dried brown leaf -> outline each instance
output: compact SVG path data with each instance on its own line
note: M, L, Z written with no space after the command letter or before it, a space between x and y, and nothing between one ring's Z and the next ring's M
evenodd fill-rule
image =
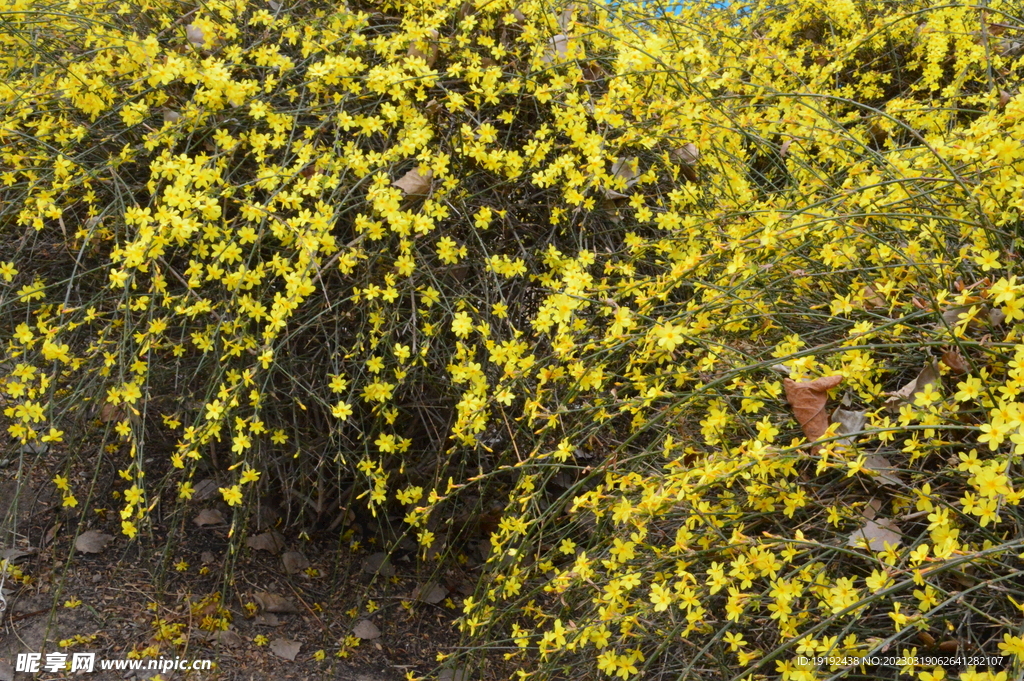
M862 432L865 424L867 411L853 411L836 408L833 412L831 418L831 423L838 423L839 425L836 431L836 435L849 435L849 437L839 438L836 443L848 446L853 446L857 436L851 434Z
M941 314L944 324L939 327L946 326L952 328L967 321L969 323L978 323L977 317L983 313L987 314L984 307L973 305L963 305L952 308L943 311Z
M244 640L236 631L228 629L230 630L222 630L215 632L211 635L211 640L226 646L235 647L244 644Z
M836 375L818 378L811 381L798 382L786 377L783 381L787 400L792 408L796 419L808 440L813 442L822 436L827 430L829 423L829 418L825 406L827 399L827 391L842 382L843 376Z
M213 479L207 478L199 481L195 486L193 492L192 499L196 501L203 501L211 498L218 494L218 484Z
M863 309L869 310L888 307L887 301L873 286L869 284L862 291L861 296L863 300Z
M255 616L252 621L254 625L263 626L276 627L281 626L282 622L274 613L260 613Z
M865 525L850 535L847 545L853 547L861 546L865 542L872 551L881 551L885 549L885 544L898 545L901 539L901 531L890 518L879 520L866 520Z
M549 45L542 58L545 63L550 63L556 59L562 60L566 58L568 53L569 39L567 35L561 33L552 37L549 42Z
M431 604L437 604L443 601L447 596L448 592L446 588L434 582L429 582L425 584L417 586L413 593L413 598Z
M924 390L927 385L936 384L941 387L939 371L934 361L929 361L915 378L898 390L888 394L889 396L885 403L891 407L898 407L898 405L910 400L918 393Z
M209 525L222 525L227 523L220 511L216 509L202 509L199 513L193 520L193 523L199 527L203 527Z
M120 407L109 402L105 402L101 407L99 413L99 417L101 421L106 422L119 421L123 419L123 412Z
M965 359L957 349L952 348L943 351L941 358L942 362L955 374L963 374L969 372L969 367Z
M357 622L353 629L353 635L361 639L368 640L379 638L381 633L378 627L369 620L364 619Z
M301 648L301 643L288 639L278 638L270 642L270 650L276 655L284 659L291 661L295 660Z
M698 162L700 155L699 149L694 143L690 142L677 149L672 150L670 157L674 162L692 166Z
M290 600L280 595L266 592L257 592L254 596L254 600L265 612L284 614L294 614L299 612L298 607Z
M388 554L383 552L377 552L364 559L362 567L365 572L372 574L379 574L384 577L391 577L395 575L395 569L388 558Z
M32 555L36 553L38 549L30 548L25 550L14 548L11 548L0 551L0 560L7 560L10 564L14 564L24 558Z
M873 520L881 509L882 505L882 501L877 498L872 498L865 506L862 512L863 517L868 520Z
M900 485L902 482L892 465L885 456L878 454L867 455L862 463L863 468L871 471L877 474L876 479L883 484L888 485Z
M460 668L456 669L445 669L440 672L438 676L438 681L469 681L469 676L466 669Z
M282 554L282 562L286 572L289 574L295 574L300 573L310 566L308 559L301 553L296 551L289 551Z
M428 37L413 42L409 47L407 52L408 56L420 58L424 60L428 67L432 67L437 60L439 49L438 39L439 35L436 30L431 29L428 33Z
M424 196L429 194L431 188L433 171L427 169L425 173L421 173L418 167L410 170L401 178L393 183L396 187L402 189L407 196Z
M189 43L195 47L202 48L205 43L205 38L203 30L200 27L193 24L186 25L186 36Z
M281 552L285 545L284 537L279 533L275 531L270 531L251 537L246 540L246 545L255 550L261 550L276 554Z
M79 551L85 553L98 553L102 552L113 538L112 536L103 533L97 530L90 530L78 536L75 541L75 548Z

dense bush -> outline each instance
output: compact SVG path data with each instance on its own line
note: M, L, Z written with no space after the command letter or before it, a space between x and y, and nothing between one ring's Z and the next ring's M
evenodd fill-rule
M1021 494L1024 285L1017 281L1024 195L1023 7L995 0L982 7L919 0L703 4L666 15L648 6L493 2L268 3L47 2L5 1L0 149L5 414L15 442L76 440L100 450L93 479L56 476L66 504L95 504L104 467L119 470L122 531L131 540L153 517L180 518L199 479L214 477L240 528L262 499L279 498L292 525L337 529L337 511L358 498L385 524L418 540L424 552L456 541L462 517L500 510L485 574L461 621L476 663L495 665L497 650L525 677L819 678L846 673L943 679L943 668L910 664L901 669L801 664L800 657L917 654L1001 655L1021 671ZM996 668L951 666L973 681L999 678ZM68 470L91 451L69 446Z

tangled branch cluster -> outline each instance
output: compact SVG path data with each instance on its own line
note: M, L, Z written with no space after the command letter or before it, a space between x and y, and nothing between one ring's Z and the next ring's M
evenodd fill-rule
M202 478L214 478L238 525L261 495L279 494L298 516L324 516L358 496L377 517L403 525L426 553L455 538L451 518L485 497L506 499L477 594L465 600L462 627L487 665L492 644L526 677L784 678L799 681L858 671L799 660L940 649L1003 656L1019 671L1024 655L1020 626L1021 454L1024 450L1024 285L1017 281L1024 195L1023 7L1015 1L991 0L983 7L920 0L697 4L670 15L642 5L492 1L339 3L214 0L186 10L176 2L2 0L0 107L0 325L6 345L2 385L7 431L21 445L83 441L119 472L120 531L132 540L156 514L179 518ZM69 507L101 496L70 455L56 483ZM909 664L899 671L927 681L944 678L946 668ZM973 681L1007 678L998 668L950 669Z

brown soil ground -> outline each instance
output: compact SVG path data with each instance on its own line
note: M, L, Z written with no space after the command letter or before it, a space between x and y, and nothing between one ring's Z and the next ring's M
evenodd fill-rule
M23 483L15 505L17 460L0 468L0 547L30 579L23 585L8 578L3 586L8 607L0 613L0 681L46 681L69 678L103 681L156 678L157 670L123 671L13 673L17 653L95 652L98 659L123 659L133 654L214 661L212 672L163 672L163 680L337 679L347 681L398 681L411 672L419 677L437 668L436 653L454 648L459 637L453 623L463 596L471 592L476 580L472 567L437 568L409 555L392 557L393 568L376 569L383 547L375 538L335 529L333 539L317 535L308 540L281 528L282 545L271 545L272 550L258 550L228 539L231 510L216 497L191 503L189 517L154 525L132 542L120 533L120 516L114 511L62 507L50 467L37 465L22 474ZM85 553L75 550L76 537L92 529L113 537L99 553ZM310 569L289 572L283 555L290 551L301 553ZM353 632L373 635L373 628L355 626L367 619L381 632L378 637L361 639L356 647L343 643ZM225 522L199 526L193 520L204 509L221 512ZM281 641L301 644L294 660L285 659L274 650L290 653ZM59 644L78 635L86 640L64 647ZM160 620L172 634L161 640ZM215 634L217 618L229 629Z

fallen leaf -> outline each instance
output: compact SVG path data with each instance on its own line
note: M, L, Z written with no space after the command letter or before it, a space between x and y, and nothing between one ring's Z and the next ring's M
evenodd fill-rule
M13 681L14 677L14 670L8 662L0 660L0 681Z
M976 306L964 305L943 311L941 316L946 327L953 328L969 319L968 323L977 321L975 318L983 309Z
M246 540L246 545L255 550L261 550L276 554L281 552L285 545L284 537L279 533L275 531L267 532L251 537Z
M627 189L635 184L639 180L638 166L636 157L625 158L621 157L612 164L612 176L617 179L621 179ZM627 195L616 189L605 187L605 199L613 200L627 198ZM616 186L622 186L617 183Z
M1006 314L999 308L993 308L989 310L988 317L990 325L994 327L996 326L1000 326L1006 318Z
M193 24L186 25L186 36L189 43L196 47L203 47L205 43L205 39L204 34L201 28Z
M700 153L696 145L691 142L686 144L679 148L675 149L670 152L670 158L674 161L686 165L695 165L699 159Z
M545 63L550 63L556 59L564 59L567 57L569 41L568 35L562 34L557 34L550 39L548 48L542 58Z
M570 26L572 15L576 8L575 5L571 5L556 14L556 20L560 30L564 32L567 31Z
M289 574L294 574L299 573L308 568L310 564L308 560L302 553L294 551L289 551L282 554L282 560L285 570Z
M301 643L288 639L277 638L270 642L270 650L276 655L284 659L291 661L295 660L301 648Z
M850 535L847 545L853 547L859 547L864 541L872 551L884 551L886 542L892 545L899 545L901 538L901 531L891 519L882 519L878 521L867 520L864 526Z
M273 613L262 613L262 612L252 619L254 625L276 627L282 624L281 620Z
M796 419L808 440L813 442L822 436L827 430L829 423L828 414L825 408L827 397L827 391L842 382L844 377L837 375L814 379L813 381L797 382L785 377L783 381L787 400L792 408Z
M887 458L879 454L872 454L865 457L863 464L863 468L871 471L877 473L876 479L883 484L890 485L899 485L903 482L898 476L894 468Z
M439 584L433 582L429 582L419 586L413 591L413 598L431 604L437 604L443 601L446 597L448 593L447 589Z
M956 348L944 350L941 357L942 362L952 371L957 374L963 374L969 372L969 366L964 358Z
M102 552L113 537L96 530L90 530L76 537L75 546L78 551L85 553L98 553Z
M299 612L298 607L291 601L281 595L265 592L258 592L254 594L254 599L259 606L265 611L270 613L289 614L294 614Z
M438 40L438 31L431 29L428 33L429 37L413 42L409 47L407 53L409 57L417 57L423 59L428 67L432 67L436 61L439 49Z
M867 411L853 411L836 408L833 412L831 418L831 422L840 424L836 431L836 435L849 435L849 437L840 438L834 442L848 446L853 446L856 438L853 434L863 432L865 423Z
M362 567L365 572L372 574L378 574L384 577L391 577L395 575L395 568L388 559L388 554L381 552L377 552L364 559Z
M861 294L864 309L867 310L889 307L887 301L873 286L869 284L863 290Z
M198 482L193 489L192 499L198 501L203 501L211 498L218 493L218 484L212 479L207 478Z
M227 523L220 511L215 509L204 509L193 519L193 523L199 527L203 527L209 525L222 525Z
M613 177L622 179L625 183L627 187L635 185L639 178L639 172L638 159L635 157L619 157L613 164L611 169Z
M379 638L381 633L377 626L367 619L364 619L357 622L353 629L353 635L361 639L368 640Z
M26 557L36 553L38 549L32 548L24 550L15 548L11 548L0 551L0 560L6 560L13 564Z
M54 539L62 526L63 523L57 522L47 530L40 543L40 548L47 548Z
M393 182L393 185L403 190L406 195L413 196L424 196L430 193L431 186L431 182L433 174L433 170L427 170L425 174L421 174L418 167L410 170L401 178Z
M118 421L123 418L123 412L118 406L106 401L100 408L99 415L100 420L104 422Z
M214 563L216 560L214 553L210 551L203 551L200 556L201 563L208 565Z
M221 630L216 632L211 635L210 640L224 645L234 647L244 644L244 640L236 631L228 629L230 630Z
M934 361L929 361L920 372L917 377L895 392L888 393L889 397L885 403L891 407L895 407L902 403L910 400L918 393L924 390L927 385L939 382L939 371Z
M438 677L438 681L468 681L468 675L465 669L460 668L458 669L447 669L441 670Z
M1000 90L999 92L998 109L1004 109L1011 100L1013 96L1005 90Z
M878 498L874 498L866 504L862 512L863 517L868 520L873 520L881 509L882 505L882 501Z

